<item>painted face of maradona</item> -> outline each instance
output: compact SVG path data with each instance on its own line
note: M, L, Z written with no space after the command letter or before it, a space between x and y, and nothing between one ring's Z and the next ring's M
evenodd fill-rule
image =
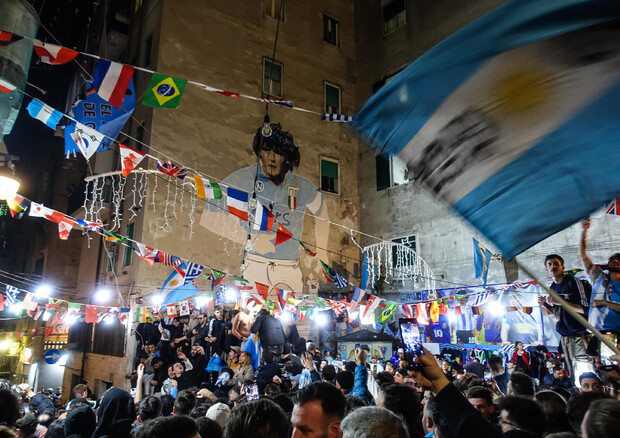
M269 179L276 179L281 174L282 170L282 166L285 160L284 156L277 153L272 149L270 150L266 150L263 148L260 153L260 163L265 174Z

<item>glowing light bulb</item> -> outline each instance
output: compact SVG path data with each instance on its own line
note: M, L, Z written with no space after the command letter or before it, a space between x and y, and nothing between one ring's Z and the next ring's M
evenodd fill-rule
M326 314L324 313L326 312L318 312L314 319L315 322L318 326L323 327L327 326L328 322L328 319Z
M94 297L93 297L95 301L99 303L103 303L107 302L110 298L111 294L110 290L106 288L102 288L95 292Z
M46 284L41 284L43 285L38 286L35 292L36 295L44 297L48 297L53 294L51 293L53 292L51 286Z

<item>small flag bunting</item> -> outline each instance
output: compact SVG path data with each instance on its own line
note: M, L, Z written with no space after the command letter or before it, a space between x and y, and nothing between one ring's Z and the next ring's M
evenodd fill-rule
M313 252L306 246L300 240L299 243L302 248L303 248L306 253L312 257L315 257L317 254L317 252Z
M275 245L276 246L285 242L293 237L291 232L286 229L282 224L278 223L277 226L275 242L274 246Z
M0 92L7 94L15 90L17 87L7 80L1 77L0 78Z
M227 207L229 212L242 220L247 221L248 219L248 193L243 191L232 188L229 187L227 191Z
M323 121L338 122L343 122L345 123L352 122L353 118L354 117L340 114L334 114L322 113L321 117Z
M11 44L20 40L24 37L17 35L16 35L10 32L0 30L0 48L2 48L6 47Z
M52 65L58 65L65 64L73 60L78 54L78 52L64 47L52 44L44 43L34 38L33 43L35 52L40 58L41 62Z
M124 99L135 69L131 66L102 59L100 59L97 64L93 80L93 87L97 90L97 94L102 98L117 108L120 108Z
M188 81L185 80L163 75L158 73L154 73L147 88L146 93L143 99L142 104L146 106L160 108L178 108L186 85Z
M28 113L34 118L40 121L52 129L56 129L57 125L63 116L62 113L34 98L29 104L27 108Z
M177 166L169 161L158 161L157 166L157 170L169 176L179 178L177 179L184 180L188 172L188 171Z
M206 200L211 199L218 199L222 198L222 192L218 183L201 177L197 175L194 175L196 191L196 195L198 198Z
M129 173L135 169L144 158L146 154L124 145L119 142L119 150L121 157L122 176L127 177Z

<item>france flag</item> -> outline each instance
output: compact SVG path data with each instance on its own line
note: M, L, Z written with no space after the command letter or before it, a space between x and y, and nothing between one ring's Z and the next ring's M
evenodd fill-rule
M400 156L418 179L473 225L502 251L506 258L512 258L541 240L565 228L599 208L620 192L620 34L620 2L611 0L511 0L445 40L415 61L371 98L354 118L352 128L380 152Z

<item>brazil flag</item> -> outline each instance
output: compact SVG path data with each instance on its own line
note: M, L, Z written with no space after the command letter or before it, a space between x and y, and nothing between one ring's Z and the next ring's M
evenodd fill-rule
M148 86L142 104L146 106L165 108L176 108L179 106L184 89L188 81L163 75L158 73L154 73Z

